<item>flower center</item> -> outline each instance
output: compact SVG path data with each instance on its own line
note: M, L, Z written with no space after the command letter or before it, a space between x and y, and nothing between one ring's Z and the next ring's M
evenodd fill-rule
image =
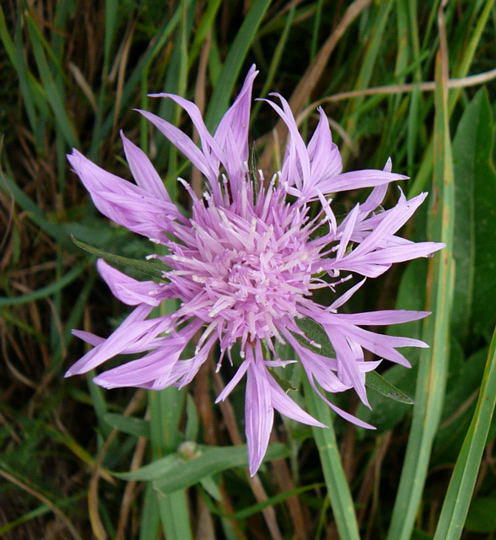
M270 213L265 207L240 214L225 208L198 206L188 229L188 249L176 245L171 251L176 254L165 258L173 269L168 276L177 287L177 296L184 301L181 316L193 314L207 322L225 338L224 344L232 345L238 338L244 341L279 337L278 326L299 315L298 305L310 293L313 267L319 250L308 243L308 232L305 228L305 217L296 212L289 212L283 202L273 200Z

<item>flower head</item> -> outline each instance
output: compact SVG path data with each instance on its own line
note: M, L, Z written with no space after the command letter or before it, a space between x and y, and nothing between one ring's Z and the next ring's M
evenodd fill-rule
M430 242L413 243L396 234L424 200L426 193L409 200L401 193L395 207L378 212L389 183L406 177L391 172L390 160L383 170L362 170L343 173L340 153L333 141L324 111L307 146L303 141L288 103L277 94L278 102L266 100L288 126L289 138L282 167L270 180L248 168L248 128L253 80L258 72L252 67L236 100L223 117L213 135L209 133L195 104L173 94L155 94L175 101L186 111L199 135L201 148L173 124L149 112L139 111L171 141L205 177L207 188L200 199L184 180L180 180L191 197L191 217L185 217L172 202L160 178L145 153L121 134L125 154L136 185L106 172L75 150L67 157L100 211L111 220L164 246L165 255L153 254L166 265L160 282L135 280L99 259L98 270L118 300L136 307L107 340L84 331L73 332L94 347L70 368L66 375L85 373L118 354L140 353L141 357L104 372L93 380L106 388L130 386L159 390L171 386L182 387L190 382L213 350L219 348L218 370L226 360L233 363L231 352L236 343L241 350L236 372L216 400L224 400L243 377L247 376L245 410L250 473L255 474L266 452L275 410L297 421L316 426L326 427L307 413L283 391L269 369L290 363L278 357L276 343L291 344L314 389L339 415L362 427L372 427L335 406L324 394L353 388L366 405L365 373L376 368L380 361L365 361L364 348L381 358L407 366L409 361L396 349L407 346L426 347L420 340L382 335L361 328L370 325L389 325L423 318L427 312L381 311L350 314L340 313L339 308L369 279L383 274L393 263L430 255L444 245ZM328 194L365 187L374 187L364 204L358 204L338 223ZM334 357L325 357L297 323L301 318L310 318L322 327L335 351ZM150 316L153 309L169 298L181 302L176 312L165 315ZM323 288L329 290L330 305L322 305L313 300L313 291ZM197 335L196 347L193 356L183 359L185 346ZM346 286L352 276L363 276L360 282Z

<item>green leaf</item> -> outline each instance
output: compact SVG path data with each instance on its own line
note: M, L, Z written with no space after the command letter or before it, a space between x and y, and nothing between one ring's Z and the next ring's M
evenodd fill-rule
M366 386L378 392L384 396L399 402L411 405L414 404L414 400L405 393L396 387L384 377L374 371L366 373Z
M246 467L247 461L247 448L245 444L241 446L227 447L207 447L198 457L194 457L188 461L181 460L181 465L169 470L166 475L154 481L154 486L160 493L169 493L192 486L207 477L228 469L236 467ZM267 452L264 458L264 462L282 458L289 456L289 450L284 444L271 444L268 448Z
M208 505L210 510L217 515L234 520L243 520L257 513L270 506L281 503L290 498L305 492L318 489L326 485L322 483L309 484L311 485L302 486L286 491L277 494L259 503L253 505L231 514L220 511L212 504Z
M205 476L200 482L202 486L209 495L214 499L218 501L222 501L222 495L217 485L211 476Z
M492 131L493 123L491 106L485 89L481 89L467 107L458 125L453 145L456 205L455 210L455 230L454 255L457 267L452 318L454 330L462 337L467 337L473 310L475 323L492 326L495 321L492 306L485 300L492 295L496 295L496 262L494 250L490 247L496 245L496 216L493 202L496 196L496 176L491 161L493 142ZM475 272L484 274L484 279L475 281Z
M221 447L198 445L189 459L185 459L181 454L175 453L159 459L134 471L125 473L113 473L119 478L130 480L154 481L154 487L165 494L194 485L204 478L228 469L246 466L247 462L247 445L228 447ZM264 461L286 457L290 452L284 444L270 444Z
M197 439L199 430L199 418L196 406L193 397L189 394L187 394L186 399L186 421L185 434L186 440L190 441L194 441Z
M493 145L493 130L487 136L485 144L477 142L477 150L476 158L479 164L476 170L474 189L475 256L475 267L474 272L477 277L474 282L474 297L472 311L472 319L475 330L489 338L496 322L496 311L492 302L487 299L496 298L496 228L496 207L494 203L496 199L496 170L492 161ZM486 121L493 128L493 117L487 93L483 92L481 100L482 115L487 115Z
M298 326L310 340L320 345L320 348L309 345L308 341L298 334L294 334L294 337L298 340L300 344L317 352L318 352L324 356L335 357L335 351L325 331L322 326L311 318L304 318L296 320Z
M125 433L139 437L150 437L150 423L149 421L129 416L124 416L119 414L107 413L103 415L104 421L114 428Z
M110 264L122 267L128 267L148 276L159 280L163 279L162 274L163 271L167 270L167 267L157 260L143 261L117 255L110 253L81 241L72 236L72 240L75 245L87 252L102 258Z
M154 459L165 459L174 458L177 454L173 453L180 443L181 437L179 425L183 412L186 393L184 389L171 387L158 391L149 391L151 419L150 429L152 450ZM192 537L190 513L186 490L177 490L173 493L167 494L155 492L158 511L161 519L164 536L169 540L187 540ZM164 303L156 310L165 315L169 306ZM166 457L162 457L165 453Z
M455 463L475 410L476 399L483 373L488 349L485 347L462 362L461 366L448 379L447 391L443 408L442 421L434 442L432 461L433 465L451 463ZM454 363L455 359L453 347L450 357L450 364ZM463 355L463 351L459 351L457 354Z

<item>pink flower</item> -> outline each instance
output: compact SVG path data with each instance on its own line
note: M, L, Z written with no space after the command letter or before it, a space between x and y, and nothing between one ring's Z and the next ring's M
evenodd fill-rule
M236 100L224 116L213 135L209 133L195 104L172 94L156 94L175 101L188 113L200 137L201 148L171 123L151 113L140 111L199 169L206 179L206 190L201 199L181 180L191 199L191 218L185 218L172 202L160 178L146 155L122 134L125 154L136 184L131 183L101 169L75 150L67 157L100 211L111 220L168 248L168 255L154 255L170 269L163 272L163 282L136 281L99 259L97 268L117 299L136 307L107 340L86 332L73 332L94 347L71 367L66 376L85 373L118 354L141 353L141 357L104 372L95 378L96 383L107 388L130 386L159 390L172 385L180 388L191 381L212 351L220 349L219 370L226 354L232 364L231 349L237 343L241 351L236 373L216 400L224 400L243 377L247 376L245 410L250 474L256 473L266 451L275 410L290 418L314 426L326 427L308 414L282 390L268 369L288 364L277 356L276 342L291 344L315 390L335 412L361 427L372 427L335 406L323 395L353 388L366 405L365 373L376 368L379 361L364 361L364 348L383 358L409 367L408 361L397 349L404 346L427 347L423 341L377 334L360 327L396 324L425 317L428 312L384 311L349 314L339 313L339 309L367 279L382 275L393 263L428 256L444 246L433 242L414 243L395 235L425 199L424 193L408 201L402 194L393 209L378 211L389 183L406 177L392 173L390 160L384 170L363 170L343 173L340 154L332 139L324 111L308 145L304 144L287 101L277 95L280 104L267 100L289 128L289 139L282 168L268 182L260 172L255 180L248 168L248 130L252 88L257 71L252 67ZM375 187L365 202L358 205L338 224L327 194L366 187ZM298 318L310 317L323 327L336 353L334 358L322 356L297 324ZM152 309L167 299L179 299L180 307L175 313L149 318ZM314 289L329 288L330 306L321 305L312 299ZM199 333L193 357L182 358L183 349ZM336 290L356 274L365 278L337 295ZM310 205L320 206L315 217L310 214Z

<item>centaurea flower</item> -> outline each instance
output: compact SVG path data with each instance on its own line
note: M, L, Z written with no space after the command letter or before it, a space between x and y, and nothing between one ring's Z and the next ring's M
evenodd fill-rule
M199 135L200 147L174 125L148 111L139 111L175 145L206 178L206 190L199 198L184 180L180 180L191 198L191 217L185 217L172 202L163 183L145 153L121 133L125 154L136 185L105 171L75 150L67 158L90 194L96 207L111 220L162 245L168 254L152 254L166 265L161 282L137 281L99 259L97 268L115 296L135 309L107 339L80 330L73 333L94 347L71 367L66 375L86 373L118 354L142 354L141 357L99 374L93 381L104 387L141 387L154 390L187 385L217 346L220 354L217 366L220 370L225 354L238 370L216 400L224 400L246 374L245 421L250 473L255 474L264 456L273 423L274 409L290 418L308 425L326 427L297 405L279 385L269 369L290 363L278 357L276 343L290 343L315 391L339 415L361 427L373 427L337 407L324 395L353 388L363 403L368 405L364 373L375 369L380 361L365 361L364 348L380 357L409 367L409 362L397 349L404 346L427 347L425 343L416 339L380 335L361 327L396 324L426 317L427 312L392 310L347 314L338 311L368 278L376 278L394 263L430 255L444 245L430 242L413 243L396 234L424 200L426 193L408 200L402 193L393 209L378 211L390 182L407 178L391 172L390 160L383 170L362 170L343 173L340 152L332 140L327 118L321 108L319 122L307 146L303 141L288 103L281 95L273 94L279 101L266 100L288 126L289 136L282 167L269 181L248 168L248 132L252 87L257 71L252 67L236 100L223 117L213 135L207 130L197 105L171 93L153 95L173 100L186 111ZM328 196L337 192L374 187L364 204L357 204L339 224ZM335 350L335 358L324 357L296 323L306 316L321 325ZM181 307L174 313L149 317L153 309L168 299L178 299ZM312 298L314 290L327 287L332 297L330 305L321 305ZM355 275L364 277L338 295L335 291ZM196 347L192 357L182 358L186 346L197 335ZM240 361L233 360L231 352L236 343L240 349ZM316 216L309 210L318 204Z

